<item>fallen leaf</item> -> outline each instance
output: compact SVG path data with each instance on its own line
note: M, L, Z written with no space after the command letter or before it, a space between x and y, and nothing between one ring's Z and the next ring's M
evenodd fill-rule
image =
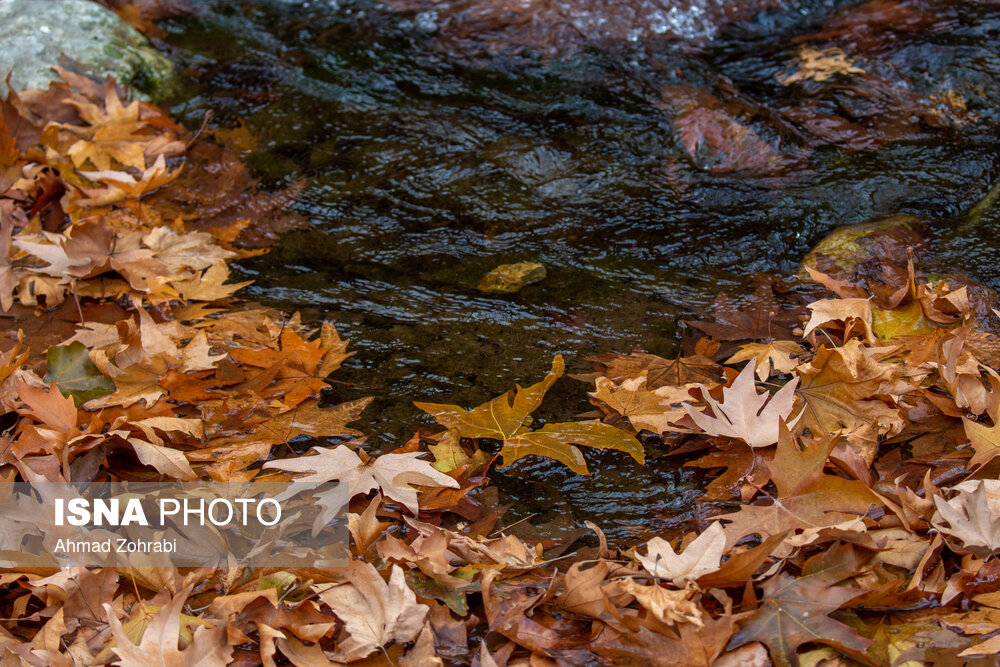
M597 422L583 422L547 424L539 431L530 431L524 422L540 404L545 394L558 377L563 374L564 364L561 355L556 355L551 370L543 380L526 388L520 386L471 410L454 405L415 402L416 406L434 417L440 424L457 433L459 437L496 439L504 443L502 453L504 467L527 455L539 455L560 461L579 474L589 474L583 455L575 444L601 449L613 449L629 453L637 462L644 463L644 452L641 444L631 435L610 425Z
M48 370L45 380L56 384L64 396L70 396L77 407L90 400L111 394L115 391L115 385L109 378L99 372L97 368L90 359L87 348L81 342L74 342L66 346L52 346L47 350Z
M339 481L337 488L319 493L320 501L326 509L317 520L325 524L351 498L379 488L385 496L403 504L414 515L419 513L417 492L412 485L458 488L459 484L456 480L434 469L430 463L419 459L423 454L419 452L398 454L390 453L372 458L366 463L349 446L342 445L335 447L313 447L314 456L266 462L264 468L300 473L306 473L296 479L298 483L321 484L333 481Z
M714 417L685 406L687 412L698 427L710 435L734 437L742 440L752 447L766 446L778 442L779 424L787 420L792 410L798 378L793 379L772 396L766 391L758 395L754 379L754 365L748 364L729 387L723 388L723 401L719 403L709 395L706 388L703 392L704 400L712 410Z
M740 351L726 360L726 364L734 364L753 359L756 367L757 375L761 382L766 382L770 375L772 366L777 373L788 374L799 364L795 359L806 351L797 343L793 341L772 341L768 343L751 343L741 346Z
M719 569L726 542L723 526L718 522L714 522L692 541L681 554L675 553L670 543L658 536L647 542L647 556L635 555L646 570L655 577L672 581L675 585L682 587L704 575L712 573Z
M347 582L331 586L320 584L313 587L320 599L345 623L345 638L338 644L336 653L329 657L338 661L349 661L361 659L393 642L401 643L413 640L422 630L430 610L424 605L417 602L414 594L406 585L403 569L393 564L388 585L371 564L352 560L348 565Z

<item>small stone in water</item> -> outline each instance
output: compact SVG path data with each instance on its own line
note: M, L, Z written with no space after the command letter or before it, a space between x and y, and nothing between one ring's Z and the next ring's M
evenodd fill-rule
M528 285L543 280L547 274L545 267L540 264L532 262L521 262L517 263L500 265L488 273L480 282L476 288L483 292L494 293L513 293Z

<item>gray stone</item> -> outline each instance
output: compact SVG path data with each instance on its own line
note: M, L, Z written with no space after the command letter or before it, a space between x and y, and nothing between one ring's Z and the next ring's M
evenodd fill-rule
M55 65L70 65L70 69L82 68L83 72L101 80L111 76L119 83L152 97L163 97L174 84L174 66L167 58L153 48L147 39L112 12L88 0L0 0L0 80L12 69L11 85L17 90L47 87L49 82L59 78L51 68Z

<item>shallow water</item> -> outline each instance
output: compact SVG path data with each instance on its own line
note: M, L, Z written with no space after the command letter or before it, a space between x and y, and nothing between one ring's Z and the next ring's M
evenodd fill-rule
M217 126L243 122L260 136L251 164L269 187L306 183L293 209L308 219L310 228L287 234L269 255L243 263L241 272L256 281L245 296L334 323L356 353L336 375L331 400L377 396L359 425L379 447L401 445L426 418L412 406L412 399L477 405L514 385L540 379L556 352L566 355L571 370L584 371L588 354L641 347L658 355L676 352L681 320L702 317L719 290L740 295L744 278L756 270L791 276L803 254L832 227L884 214L909 213L927 220L944 266L964 268L994 287L1000 284L995 214L956 234L966 214L998 177L996 121L1000 116L1000 20L989 4L900 3L915 28L873 43L858 26L830 37L835 16L856 2L783 3L752 19L699 31L700 42L672 39L651 29L619 42L607 39L526 50L480 49L474 35L460 42L437 39L446 18L365 3L216 0L200 3L196 15L168 23L165 47L186 69L187 89L172 111L194 128L209 109ZM517 516L537 512L540 521L566 511L604 526L615 541L634 542L694 518L700 478L667 458L640 467L622 454L588 455L593 478L579 478L553 462L528 459L493 477ZM687 153L679 99L703 89L753 114L751 145L775 148L775 163L735 165L705 142ZM843 44L853 60L883 83L858 93L824 83L782 86L804 43ZM874 142L809 143L796 138L803 100L852 120ZM510 297L479 294L474 286L493 266L534 260L547 266L549 278ZM587 409L584 383L563 378L537 416L565 419ZM941 128L934 125L926 99L957 90L965 109L946 108Z

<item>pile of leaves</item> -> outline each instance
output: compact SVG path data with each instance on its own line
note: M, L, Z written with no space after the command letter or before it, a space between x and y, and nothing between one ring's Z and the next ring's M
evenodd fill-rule
M250 252L232 245L248 222L199 220L198 210L178 211L178 184L206 166L191 158L200 142L152 105L126 101L111 82L102 86L65 72L65 83L9 96L0 108L0 324L9 341L0 361L3 480L101 481L175 479L338 481L349 490L350 562L344 569L30 569L0 572L0 651L6 664L324 665L346 663L421 665L619 664L724 665L991 663L1000 649L1000 374L1000 340L988 329L993 315L982 290L956 281L923 278L891 229L872 258L846 269L820 256L801 282L758 277L749 305L741 310L720 296L714 321L692 323L703 335L675 360L642 353L597 356L591 396L599 418L533 426L531 415L565 369L558 356L546 378L475 407L417 403L441 425L391 452L366 452L361 433L350 427L368 401L322 407L324 381L348 357L347 345L328 324L311 331L296 318L234 299L227 263ZM582 475L589 472L580 447L617 450L642 464L647 440L662 441L679 464L707 470L706 500L725 510L689 532L611 550L600 528L589 523L597 544L554 559L553 541L527 542L496 528L501 515L480 498L490 466L534 454L556 459ZM300 437L356 437L298 455L289 442Z

